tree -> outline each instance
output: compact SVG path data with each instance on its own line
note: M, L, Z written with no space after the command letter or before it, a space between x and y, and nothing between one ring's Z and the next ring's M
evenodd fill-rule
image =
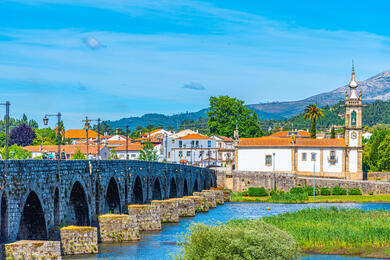
M381 127L375 129L373 134L364 147L363 154L363 161L364 165L368 167L368 170L373 171L379 171L385 169L387 164L386 159L382 158L382 156L385 156L388 150L386 147L390 145L386 139L387 136L390 136L390 127L381 126ZM390 168L387 169L390 170Z
M144 145L142 151L141 149L139 158L140 160L149 161L157 161L157 152L154 148L152 143L150 141L146 141Z
M331 134L330 138L333 139L335 139L335 130L333 126L332 126L331 131L330 135Z
M310 119L312 123L311 126L311 131L310 129L311 136L309 137L313 138L316 138L316 121L319 119L324 117L323 110L316 105L318 104L311 104L306 107L304 111L305 112L304 117L304 119Z
M385 137L380 144L378 148L378 153L377 170L382 171L386 171L390 170L390 135L386 135Z
M34 129L37 129L39 127L37 122L35 120L31 120L28 122L28 126L29 126Z
M9 147L8 149L9 159L27 159L31 158L31 152L30 152L22 147L15 144L10 146ZM5 158L5 148L6 147L2 148L0 153L2 158Z
M59 127L60 139L60 140L64 141L65 131L64 125L62 119L60 122L56 124L56 126L54 130L57 137L58 138L58 129Z
M40 129L35 129L36 138L34 139L32 144L35 145L56 145L58 142L55 131L50 128L44 128Z
M10 145L16 144L20 146L27 146L32 144L34 139L35 139L36 135L33 129L25 124L22 124L18 126L14 128L13 128L10 134Z
M81 154L80 148L77 148L75 152L71 157L72 160L81 160L86 159L86 157L82 152Z
M228 96L224 96L216 97L210 97L210 102L208 114L209 119L208 121L208 125L211 134L222 135L222 136L233 137L236 126L237 125L239 132L240 137L258 137L262 136L262 132L256 112L249 109L245 106L243 101Z
M110 152L110 154L108 158L110 160L116 160L117 159L117 155L114 149L111 149Z
M112 127L106 122L108 121L102 121L100 124L100 134L105 135L103 134L112 135L116 132L112 129ZM93 126L93 130L97 132L98 132L98 128L97 124Z

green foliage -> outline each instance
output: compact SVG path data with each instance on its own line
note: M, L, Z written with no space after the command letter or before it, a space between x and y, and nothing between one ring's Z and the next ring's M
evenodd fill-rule
M304 192L305 192L310 196L314 195L313 194L313 187L311 186L307 186L304 188ZM315 191L315 195L319 195L320 194L318 189L316 186Z
M383 126L373 127L373 134L364 147L363 154L363 161L364 163L370 171L383 171L390 170L390 157L389 159L390 151L390 127L382 125Z
M329 196L331 193L329 188L327 187L321 187L320 191L320 195L327 196Z
M323 110L316 105L318 104L311 104L306 107L304 111L304 119L308 119L311 120L312 124L311 125L311 129L310 134L311 132L311 138L316 138L316 121L319 119L324 117Z
M347 191L345 189L338 187L340 186L336 186L332 188L331 194L334 195L347 195Z
M43 128L41 129L35 129L36 138L33 141L32 145L55 145L59 142L58 141L56 134L54 130L50 128Z
M111 127L107 122L108 121L102 121L100 124L100 132L103 136L105 134L110 135L114 135L115 133L114 129L112 128ZM92 129L97 132L98 132L98 125L96 124L97 125L93 125Z
M298 242L299 246L305 251L313 250L317 252L332 252L336 249L361 248L378 248L390 246L390 211L382 210L371 211L359 209L349 209L332 207L330 208L310 208L294 212L285 213L278 215L262 218L265 222L273 225L293 235Z
M292 236L285 232L271 225L265 223L261 220L233 220L223 224L213 226L209 226L199 223L193 223L189 228L189 232L181 237L180 245L182 246L180 253L176 255L176 259L190 260L205 259L234 260L255 259L296 259L299 254L297 244Z
M241 196L249 196L249 192L247 191L243 191L242 193L241 191Z
M210 99L210 104L208 114L209 119L208 124L211 134L222 135L222 136L233 137L236 126L237 124L238 128L240 137L258 137L262 136L262 132L256 112L250 109L245 106L243 101L228 96L224 96L216 97L212 96Z
M27 159L31 158L31 152L28 151L21 146L15 144L8 147L9 160L10 159ZM1 158L4 158L5 160L5 147L3 147L0 152L1 156Z
M116 160L117 159L117 155L114 149L111 149L110 152L110 156L109 154L108 160Z
M273 193L271 198L271 202L275 202L290 203L304 202L308 200L308 195L306 192L300 193L295 193L287 192L289 193L280 192L276 192L274 193Z
M334 127L332 126L330 134L331 136L330 137L331 139L335 139L336 134L335 131Z
M79 148L77 148L75 152L71 157L72 160L82 160L86 159L86 156L82 153L81 152Z
M305 192L303 187L294 187L290 189L290 193L293 194L303 194Z
M248 195L251 197L259 197L266 196L270 195L268 193L264 187L257 188L253 187L249 187L251 188L248 188Z
M348 193L350 194L348 195L362 195L362 193L360 189L358 188L353 188L351 189L350 189Z
M143 145L143 149L140 152L139 160L150 161L157 161L157 152L154 148L153 144L149 141L148 141Z

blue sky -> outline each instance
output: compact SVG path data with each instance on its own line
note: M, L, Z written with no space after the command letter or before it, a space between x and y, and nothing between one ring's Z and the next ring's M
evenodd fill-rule
M171 114L178 112L194 111L207 107L210 95L228 95L240 98L247 103L296 100L337 88L347 83L350 77L351 59L355 61L358 79L365 79L390 68L390 30L387 11L390 7L389 1L266 1L252 0L236 1L232 0L216 1L167 0L159 1L135 0L90 0L78 1L21 0L17 1L0 1L0 82L1 100L10 100L12 116L20 117L24 113L40 122L45 113L63 113L66 128L79 128L84 115L112 120L152 112Z

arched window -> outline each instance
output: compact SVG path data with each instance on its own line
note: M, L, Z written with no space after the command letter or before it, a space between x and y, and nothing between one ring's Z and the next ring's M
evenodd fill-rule
M351 114L351 124L352 126L356 126L356 113L354 110Z

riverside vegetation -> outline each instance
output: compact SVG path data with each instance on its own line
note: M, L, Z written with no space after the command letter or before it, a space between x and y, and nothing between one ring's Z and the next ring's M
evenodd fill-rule
M220 224L213 226L208 226L204 224L191 224L188 233L181 237L182 249L175 259L218 259L222 260L233 259L296 259L300 253L312 253L331 254L354 255L364 257L390 258L390 212L385 210L377 210L367 211L359 209L348 209L333 207L329 208L310 208L298 211L252 220L245 220L241 219L229 221L225 224Z
M310 186L306 187L293 187L289 192L279 191L271 191L269 194L263 187L259 188L249 188L248 191L232 193L231 200L233 202L258 202L281 203L311 203L315 202L319 203L324 202L332 203L353 202L357 202L361 203L368 202L390 202L390 195L374 195L371 193L368 195L362 195L361 190L356 188L354 189L346 190L337 186L330 189L326 187L321 187L319 190L316 186L315 192L316 198L313 197L313 187Z

